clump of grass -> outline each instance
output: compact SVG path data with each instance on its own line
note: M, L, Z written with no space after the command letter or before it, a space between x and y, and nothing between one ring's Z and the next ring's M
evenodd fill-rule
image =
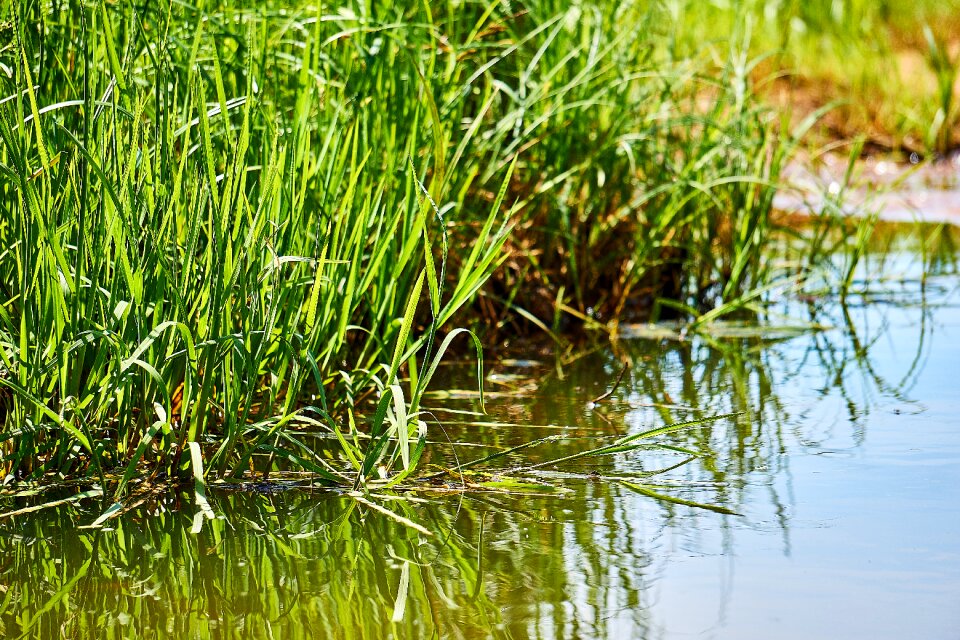
M476 291L498 262L506 228L498 221L500 200L488 208L470 253L447 274L443 239L477 170L446 154L455 135L464 146L476 132L455 130L456 118L439 120L425 73L440 63L438 51L409 56L434 39L429 27L413 22L394 32L366 15L225 8L208 12L176 3L152 8L101 4L45 16L39 4L9 6L14 39L3 55L7 69L0 115L2 178L0 349L3 414L2 455L4 476L32 480L48 474L117 474L120 486L142 470L171 475L190 473L189 449L202 445L206 474L221 476L266 470L283 460L341 482L343 470L307 447L296 433L307 425L333 434L382 378L382 409L404 365L413 378L411 416L429 375L415 376L417 357L430 358L433 336ZM404 412L396 410L391 434L408 466ZM379 409L373 425L375 444L383 414Z
M496 131L510 148L524 149L515 188L524 198L520 221L509 242L515 250L507 269L497 276L499 298L544 328L559 329L564 315L613 330L621 319L655 316L666 307L695 318L710 312L714 317L743 310L777 277L763 256L776 228L770 217L781 170L793 155L809 121L790 134L787 124L759 103L751 79L759 60L750 57L751 22L745 20L728 40L711 45L698 59L678 58L653 25L666 24L681 30L685 19L642 4L559 9L548 2L531 3L531 15L544 15L542 30L519 29L513 41L529 50L530 63L511 72L492 70L506 97L506 113Z
M559 332L569 318L614 330L619 319L670 309L703 321L756 308L782 274L764 256L776 228L771 219L773 195L801 134L759 103L752 84L759 60L751 55L754 21L746 17L694 57L683 52L692 21L708 16L692 4L522 2L434 4L344 3L334 11L304 4L224 2L202 8L171 1L142 6L124 0L49 12L42 3L5 3L2 15L9 44L0 51L0 465L9 478L88 475L123 486L137 475L194 476L199 496L205 477L233 477L293 466L345 487L398 483L414 472L426 441L419 401L457 330L436 343L480 293L482 313L506 309L505 325L520 317ZM319 431L330 450L309 446L305 433Z

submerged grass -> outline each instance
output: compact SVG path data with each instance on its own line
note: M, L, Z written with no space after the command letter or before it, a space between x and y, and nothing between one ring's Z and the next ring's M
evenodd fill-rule
M683 48L700 3L425 2L417 5L349 2L335 8L278 2L123 2L2 2L0 100L0 453L7 481L76 476L96 477L119 494L138 476L193 478L201 498L207 478L228 478L292 468L310 471L329 484L355 488L404 482L417 468L428 430L419 403L451 341L467 332L480 356L480 338L450 323L478 318L501 328L531 322L559 336L571 319L615 332L619 320L673 312L705 322L755 311L776 287L790 286L823 266L821 236L792 235L789 264L773 260L781 228L771 213L782 172L819 113L797 125L761 105L753 86L761 59L753 57L754 22L745 17L693 55ZM328 449L308 445L307 432L336 444ZM836 212L828 207L821 224L836 226Z

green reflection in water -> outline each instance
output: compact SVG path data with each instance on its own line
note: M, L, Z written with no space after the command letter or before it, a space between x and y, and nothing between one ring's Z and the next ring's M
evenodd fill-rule
M611 597L624 597L623 606L636 607L636 629L644 626L644 610L639 606L647 557L629 552L629 540L616 532L613 493L606 490L593 497L606 504L600 511L594 499L570 501L561 497L470 496L430 496L430 500L391 500L389 508L438 532L432 539L376 512L360 507L348 496L288 491L274 494L220 493L212 501L215 509L226 516L205 522L200 533L192 533L194 508L186 494L163 503L145 504L111 522L113 530L77 530L77 525L94 519L97 509L52 509L5 526L0 546L4 590L0 621L3 637L137 638L166 637L200 638L429 637L457 637L554 637L559 629L600 637L605 635L601 614ZM566 604L579 590L598 607L592 624ZM397 595L405 572L409 584L401 617ZM606 554L616 549L624 561L610 562ZM592 524L601 511L610 523ZM618 575L604 576L619 564Z

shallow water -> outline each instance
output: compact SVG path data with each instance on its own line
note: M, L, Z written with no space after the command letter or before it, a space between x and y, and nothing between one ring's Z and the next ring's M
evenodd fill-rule
M210 489L215 519L207 520L188 493L149 500L99 529L79 529L93 522L106 506L90 500L0 520L0 637L75 638L423 638L956 638L960 632L960 350L960 282L951 259L922 266L913 254L893 250L881 258L869 256L865 269L884 278L864 280L846 306L828 299L782 304L791 320L769 320L763 329L735 326L710 336L675 340L669 326L563 360L542 349L488 370L487 416L463 413L479 409L468 365L446 367L446 391L427 398L444 430L432 425L432 465L470 459L553 434L557 440L510 455L499 467L530 465L664 424L735 411L741 415L656 440L673 446L516 473L532 486L457 492L459 482L482 483L507 477L449 477L421 492L369 498L393 518L344 494L298 490L259 493ZM652 497L614 478L628 478L671 498L727 508L737 516ZM615 384L624 361L631 366L608 400L591 402ZM3 498L3 513L31 503L28 499ZM825 331L798 331L798 319L829 326ZM648 478L641 474L671 467L670 471Z

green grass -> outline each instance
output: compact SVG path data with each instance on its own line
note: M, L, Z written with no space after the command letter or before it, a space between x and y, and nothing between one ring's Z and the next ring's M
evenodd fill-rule
M496 265L505 231L497 200L473 237L473 250L444 275L446 226L460 215L460 203L445 196L465 193L478 169L452 154L455 144L469 144L471 131L450 130L459 118L438 119L424 75L439 63L435 53L411 58L404 35L430 40L429 25L416 25L383 43L381 55L360 64L354 46L372 45L379 30L349 17L327 22L318 13L286 17L275 11L199 12L174 5L141 14L128 4L87 6L82 20L70 12L37 15L15 2L5 62L12 70L0 119L3 189L0 338L5 394L4 455L8 472L25 479L49 473L103 473L123 464L125 482L142 462L170 475L185 467L188 443L203 442L207 471L233 476L255 467L252 456L280 457L338 480L342 474L297 441L293 426L306 424L332 432L366 393L392 388L402 364L415 371L418 355L428 359L434 333L467 301Z
M919 0L912 2L857 0L816 0L812 1L742 0L733 2L674 3L684 22L680 37L687 51L698 51L704 43L730 31L745 15L752 18L755 36L752 51L756 54L774 54L762 70L763 78L777 73L782 79L768 84L764 93L776 99L780 90L786 91L798 111L807 111L836 101L840 102L824 123L826 139L867 135L874 149L915 151L923 155L944 154L953 149L952 137L958 125L956 108L952 105L958 92L955 72L960 30L960 3L955 0Z
M17 481L83 475L110 482L119 494L134 477L193 477L201 496L205 480L293 468L310 470L330 484L360 488L372 481L396 485L416 470L428 429L418 403L457 332L451 326L536 324L558 336L571 320L615 332L618 320L670 311L702 323L759 309L771 291L821 267L822 244L796 234L789 250L808 257L787 266L771 258L782 249L771 206L781 175L814 119L794 127L758 99L755 22L731 18L727 33L691 51L690 40L714 17L697 3L425 2L417 5L351 2L335 8L283 2L8 2L0 5L0 192L0 449L4 474ZM307 445L307 432L333 443L328 451Z

